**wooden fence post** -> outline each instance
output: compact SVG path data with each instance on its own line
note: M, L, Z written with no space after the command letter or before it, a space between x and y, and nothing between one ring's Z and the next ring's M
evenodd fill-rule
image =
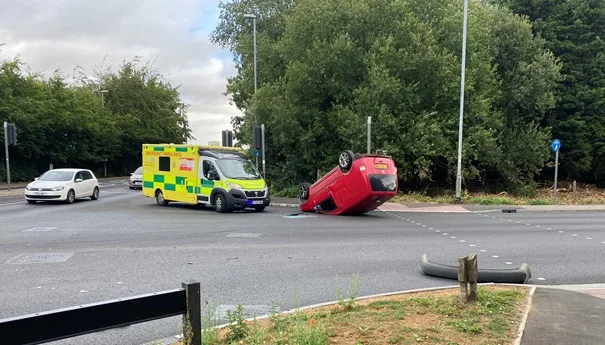
M459 298L460 296L460 303L464 304L469 303L476 303L477 299L477 290L478 270L476 253L465 257L458 257L458 278L460 289Z
M576 182L574 179L573 184L573 199L574 203L577 202L577 195Z
M476 254L472 254L466 258L466 262L467 278L469 283L470 291L468 297L467 302L473 303L477 303L477 285L478 273L477 258Z
M465 304L467 300L468 291L467 286L467 282L466 257L459 257L458 260L458 278L460 289L460 293L459 295L460 299L460 303Z
M182 287L186 289L187 313L183 315L183 339L185 345L197 345L201 344L201 306L200 283L189 279L187 282L183 282Z

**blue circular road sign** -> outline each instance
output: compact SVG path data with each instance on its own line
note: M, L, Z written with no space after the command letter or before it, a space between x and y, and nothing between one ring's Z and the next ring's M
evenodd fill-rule
M255 157L259 157L260 155L260 154L259 150L255 149L254 149L253 153Z
M560 140L556 139L554 140L553 141L551 146L553 151L555 152L559 151L559 150L561 146Z

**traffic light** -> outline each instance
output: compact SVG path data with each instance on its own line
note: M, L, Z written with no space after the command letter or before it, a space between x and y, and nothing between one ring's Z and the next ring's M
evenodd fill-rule
M17 143L17 135L16 126L12 123L5 123L6 132L5 130L6 138L6 140L9 146L10 145L16 145Z
M220 146L228 147L232 147L233 145L233 132L229 130L223 130L222 133L222 145Z
M259 150L259 152L262 148L262 131L261 126L255 126L254 129L253 133L254 141L254 145L255 149Z

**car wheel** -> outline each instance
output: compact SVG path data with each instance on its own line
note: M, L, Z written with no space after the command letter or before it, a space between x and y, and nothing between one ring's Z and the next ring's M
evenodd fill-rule
M168 205L169 202L164 198L164 195L162 191L158 189L155 194L156 202L157 204L161 206L165 206Z
M91 200L98 200L99 198L99 196L100 192L98 187L95 187L93 191L93 194L91 196Z
M342 172L348 172L351 167L354 157L354 156L353 152L349 150L342 151L339 157L339 166Z
M308 200L310 193L310 186L312 186L308 183L305 182L301 184L299 190L299 198L301 201L305 201Z
M253 208L256 210L254 211L261 212L265 210L265 206L260 206Z
M72 189L70 189L67 194L66 201L66 203L71 204L75 201L75 191Z
M26 201L30 204L36 204L37 201L35 200L28 200Z
M217 194L215 197L214 203L215 211L219 213L225 213L227 210L227 206L225 196L222 194Z
M129 189L132 190L135 188L133 186L129 186Z

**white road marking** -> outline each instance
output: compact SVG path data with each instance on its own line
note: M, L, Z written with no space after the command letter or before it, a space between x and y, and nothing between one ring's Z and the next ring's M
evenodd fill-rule
M482 252L486 252L487 251L483 249L479 250Z
M564 233L564 231L560 230L561 231L557 231L560 233Z
M552 228L547 228L547 230L552 230Z
M440 233L442 231L439 230L435 230L436 233Z
M457 238L455 236L451 236L452 240L453 239Z
M475 247L477 245L472 244L468 245L471 247Z
M467 242L464 240L460 240L461 243Z
M425 225L423 225L421 226L426 228L428 226Z
M447 236L448 234L447 233L443 233L442 235Z
M516 224L520 224L521 222L520 221L516 221Z
M433 228L431 227L427 228L430 230L433 230Z
M537 280L543 281L546 279L544 278L538 277Z
M31 228L21 231L24 232L44 232L51 231L57 229L57 227L33 227L35 228Z
M505 264L510 265L512 265L512 262L505 262Z
M593 239L589 237L585 238L588 240L592 240Z
M22 204L26 202L24 201L20 201L22 202L5 203L0 204L0 206L7 206L11 205Z
M531 224L529 223L527 223L524 225L531 226Z
M574 234L571 236L578 236L578 234Z
M540 225L536 225L537 228L541 228L541 226Z
M492 255L493 258L499 258L499 256L497 255Z

